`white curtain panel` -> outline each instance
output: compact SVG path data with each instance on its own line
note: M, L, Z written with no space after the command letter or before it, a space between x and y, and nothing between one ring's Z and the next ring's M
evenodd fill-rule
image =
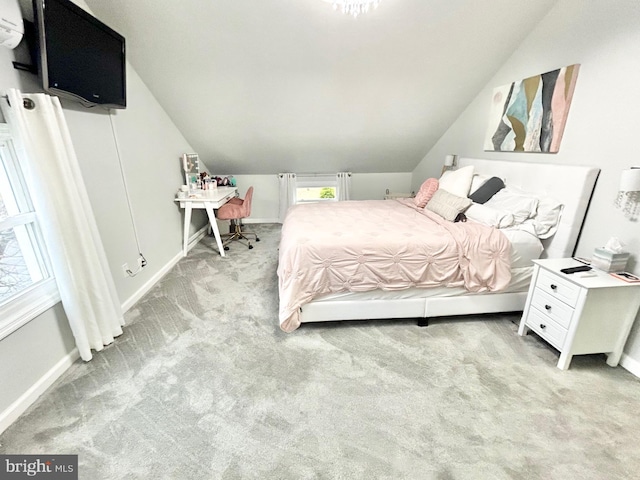
M21 94L19 90L12 89L6 92L8 100L0 102L5 118L11 129L17 148L20 161L30 185L30 191L47 247L64 309L69 321L81 358L86 361L91 360L93 350L100 351L122 333L124 321L118 298L86 190L59 99L43 94ZM33 108L27 109L23 104L26 100Z
M351 172L338 172L337 175L337 187L338 201L345 201L351 199Z
M292 173L281 173L277 176L279 177L279 220L282 224L290 206L294 205L296 202L296 174Z

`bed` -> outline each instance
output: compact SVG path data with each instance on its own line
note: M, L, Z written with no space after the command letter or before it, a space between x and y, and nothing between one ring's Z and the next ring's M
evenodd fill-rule
M524 308L532 270L531 260L535 258L559 258L573 255L599 171L593 167L498 161L462 157L458 159L458 172L473 171L473 179L500 178L506 188L488 201L485 206L512 201L507 191L530 195L540 200L533 209L542 213L544 199L553 199L559 205L557 220L548 234L539 236L525 227L532 219L506 226L477 215L477 204L463 211L470 214L467 222L452 222L431 210L416 206L414 199L355 201L294 206L287 213L282 230L278 266L281 328L288 332L295 330L301 323L344 320L418 318L423 326L430 317L518 311Z

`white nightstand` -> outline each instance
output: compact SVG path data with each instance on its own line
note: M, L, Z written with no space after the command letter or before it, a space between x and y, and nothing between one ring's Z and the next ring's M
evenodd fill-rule
M518 333L523 336L531 329L561 352L557 367L563 370L568 369L573 355L599 353L608 353L607 364L611 366L617 366L625 343L640 306L640 284L628 283L613 277L607 273L594 269L596 275L588 277L580 273L566 274L559 271L564 268L579 266L583 264L570 259L554 259L534 260L534 272Z

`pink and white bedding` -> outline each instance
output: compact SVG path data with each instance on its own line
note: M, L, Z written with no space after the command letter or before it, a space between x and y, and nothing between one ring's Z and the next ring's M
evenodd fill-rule
M396 290L442 286L449 287L463 287L470 292L499 291L508 286L511 279L510 264L511 245L506 236L497 229L474 222L450 222L429 210L416 207L412 199L399 199L307 204L294 206L289 211L282 228L278 267L280 302L279 320L281 328L289 333L300 326L299 309L318 296L329 293L370 291L375 289Z

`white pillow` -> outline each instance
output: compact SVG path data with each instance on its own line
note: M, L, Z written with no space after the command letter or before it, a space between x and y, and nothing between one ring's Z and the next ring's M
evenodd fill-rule
M560 220L564 205L558 201L550 197L541 197L539 201L537 212L533 219L538 238L543 239L549 238L555 234Z
M497 210L510 212L514 218L514 224L520 224L524 222L529 218L535 216L538 204L538 199L515 191L509 187L505 187L492 196L484 205Z
M472 203L470 207L465 211L465 215L470 219L486 225L498 228L506 228L514 224L514 216L507 211L502 211L489 207L484 204Z
M445 171L439 180L439 188L448 191L448 192L460 197L467 197L470 189L475 166L468 166L455 170Z
M472 182L470 187L469 194L470 195L473 193L491 178L491 175L475 174L472 177Z
M509 190L520 195L537 197L538 203L535 214L531 218L531 224L537 237L541 239L546 239L551 237L556 232L564 205L559 201L551 197L534 193L524 191L516 187L511 186Z

